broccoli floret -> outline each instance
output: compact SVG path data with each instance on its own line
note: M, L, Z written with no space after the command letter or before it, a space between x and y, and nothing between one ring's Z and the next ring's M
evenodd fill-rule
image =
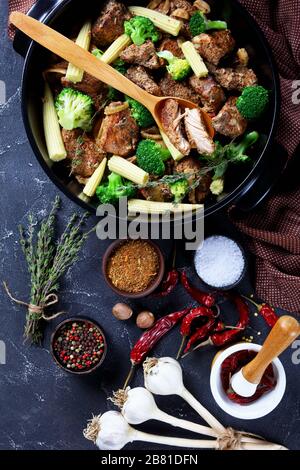
M183 178L182 178L173 183L169 185L171 192L174 196L174 201L175 203L179 203L183 200L187 193L189 188L189 185L187 179Z
M164 161L170 158L170 154L169 150L163 147L156 142L150 139L140 141L138 145L136 153L137 161L138 166L147 172L153 175L162 176L165 171L165 166Z
M86 131L90 131L92 127L93 109L93 101L91 97L79 91L69 88L64 88L57 97L55 101L55 105L60 124L64 129L69 130L80 128Z
M111 86L108 87L107 100L110 101L120 101L121 99L121 93L117 90Z
M134 197L136 191L134 185L129 181L125 180L119 175L115 173L111 173L108 177L108 182L102 184L98 186L96 190L96 194L102 204L108 203L113 204L117 202L121 197L125 197L130 198Z
M153 42L157 42L159 39L159 33L151 20L142 16L136 16L127 21L124 22L124 28L125 34L129 35L133 43L137 45L142 45L148 38Z
M252 131L244 136L243 140L238 144L231 143L225 147L225 157L229 160L235 162L243 162L249 160L249 158L246 154L247 149L256 143L259 137L258 131Z
M125 98L129 105L131 111L131 115L136 121L139 126L143 128L148 127L154 124L155 122L151 114L148 110L147 108L137 101L127 96Z
M118 72L124 75L125 75L127 71L127 67L125 62L121 59L119 58L115 60L112 65Z
M259 138L259 132L253 131L244 136L240 143L237 144L232 142L224 146L219 142L216 142L216 148L214 154L208 157L203 155L202 159L208 160L214 165L212 169L213 173L212 183L210 185L210 190L213 195L220 196L224 190L224 176L230 163L237 163L249 161L250 157L246 153L247 149L256 143Z
M103 51L102 51L98 48L94 48L92 51L92 53L96 58L101 59L102 55L103 55Z
M169 51L162 51L157 53L158 56L166 60L167 60L168 64L166 68L173 79L178 81L183 80L188 76L191 71L191 67L186 59L181 59L176 57Z
M208 160L214 164L214 169L213 180L222 179L227 170L229 164L234 163L247 162L250 158L246 153L247 149L256 143L259 138L258 132L253 131L244 136L241 142L237 144L233 142L224 146L220 143L216 141L216 148L214 154L208 157L205 156L201 157ZM215 185L212 186L215 188Z
M236 105L241 115L246 119L251 120L258 119L266 109L268 105L269 101L269 92L262 86L249 86L245 87L241 95L238 99Z
M218 30L222 30L227 29L227 23L224 21L215 20L215 21L208 20L205 15L201 12L197 10L192 16L189 22L189 28L191 33L193 37L198 35L208 30L212 30L213 29Z

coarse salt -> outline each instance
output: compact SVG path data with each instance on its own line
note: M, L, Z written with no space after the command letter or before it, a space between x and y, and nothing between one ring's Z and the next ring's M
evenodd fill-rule
M203 244L200 248L196 250L194 261L196 271L200 278L207 284L213 287L220 288L228 287L239 281L243 273L245 265L245 260L242 251L236 242L229 238L222 236L211 236L204 240Z

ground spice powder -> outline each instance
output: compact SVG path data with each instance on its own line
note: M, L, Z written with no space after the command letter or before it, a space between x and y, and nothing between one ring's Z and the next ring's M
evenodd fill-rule
M154 280L158 273L159 267L159 259L157 251L151 244L146 241L140 240L128 240L121 244L116 249L111 255L108 261L107 268L107 274L109 279L116 288L128 293L138 293L143 291L149 287Z

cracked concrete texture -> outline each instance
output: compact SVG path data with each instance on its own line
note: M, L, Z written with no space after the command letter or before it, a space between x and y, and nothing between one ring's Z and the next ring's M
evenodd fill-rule
M109 242L101 242L92 236L81 253L80 260L68 274L61 285L61 301L58 308L66 310L69 315L84 314L96 319L104 328L109 346L107 359L96 375L79 378L66 374L55 365L49 353L50 336L57 321L47 327L43 348L30 348L24 344L22 336L25 312L24 308L11 303L1 290L0 340L5 340L7 348L7 364L0 367L0 449L93 449L92 444L83 438L82 431L91 415L114 407L107 399L111 393L122 385L129 368L129 351L140 334L133 321L119 323L111 314L111 306L121 300L105 286L101 273L101 258ZM7 102L0 106L0 175L1 193L0 216L0 279L6 279L15 296L24 300L28 299L28 273L18 242L17 227L19 223L25 224L29 212L33 212L38 220L44 216L56 194L62 196L63 208L60 218L60 225L65 224L69 215L76 210L81 211L74 203L64 197L47 177L38 163L28 143L21 119L20 102L20 82L23 59L16 54L6 36L6 7L2 8L3 0L1 4L0 27L1 34L0 79L6 82ZM291 363L290 352L285 353L284 360L288 377L288 388L283 403L269 416L255 422L243 422L231 418L221 411L213 401L209 388L210 365L215 351L208 350L196 355L190 355L184 362L185 380L188 388L226 425L262 435L266 438L295 449L299 448L300 430L300 417L299 396L300 376L296 367ZM178 288L176 298L139 301L132 304L136 311L147 308L159 315L171 312L191 303L191 299L185 295L182 289ZM178 398L158 397L158 403L165 410L177 416L199 422L199 418ZM178 332L173 332L155 349L155 354L174 356L180 343ZM189 437L188 433L151 423L143 428L150 432ZM140 443L135 443L127 448L152 449L159 447ZM142 373L138 370L133 385L142 385ZM191 263L191 259L182 257L179 261L180 266ZM256 319L258 329L264 329L262 320ZM166 246L165 254L171 250ZM247 284L245 293L251 288Z

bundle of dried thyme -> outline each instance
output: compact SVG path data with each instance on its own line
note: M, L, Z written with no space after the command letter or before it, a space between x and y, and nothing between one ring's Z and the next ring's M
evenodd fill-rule
M27 264L31 280L31 286L30 299L29 303L15 299L10 293L5 282L4 285L5 289L11 300L19 304L27 306L26 322L24 332L24 338L32 344L40 344L43 338L42 321L49 321L65 312L60 312L50 315L46 313L48 307L57 303L58 299L57 292L59 288L59 281L62 276L76 261L81 248L88 236L91 230L84 233L82 230L87 214L80 217L74 213L69 220L65 229L59 239L56 241L56 218L58 210L60 206L60 197L56 197L49 215L38 224L30 213L28 218L29 224L27 230L23 226L19 226L20 242Z

